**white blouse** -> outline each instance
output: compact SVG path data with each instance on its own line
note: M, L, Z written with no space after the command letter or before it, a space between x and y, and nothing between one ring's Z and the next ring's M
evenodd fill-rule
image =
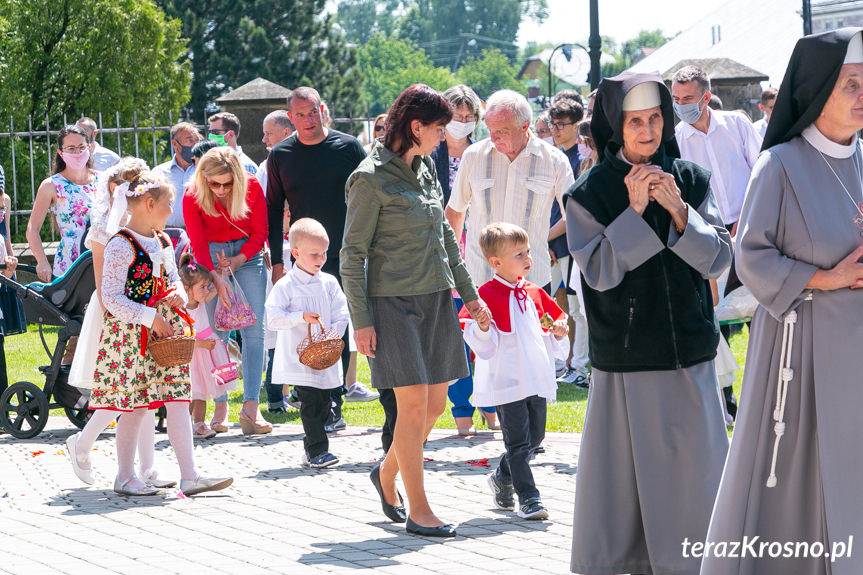
M533 395L544 397L550 402L556 400L557 388L554 358L566 360L569 350L569 339L565 337L559 340L550 332L542 332L536 306L529 300L523 312L518 305L513 292L508 296L512 331L508 333L500 332L493 321L488 331L484 333L473 321L467 320L463 338L476 355L473 396L473 405L497 406L522 400ZM511 287L516 287L495 276L494 281L500 281Z
M141 324L151 328L157 309L133 301L126 296L125 291L128 269L134 260L135 252L129 242L123 237L115 236L107 244L104 255L103 275L101 289L102 301L105 308L119 320L130 324ZM153 275L157 277L161 274L161 265L165 266L170 283L175 287L175 292L181 296L185 304L188 300L182 282L179 278L172 245L162 248L157 236L147 237L128 230L153 261Z
M267 328L278 332L273 363L272 380L273 384L288 384L327 389L339 387L342 382L342 370L340 361L325 370L314 370L300 363L297 347L308 334L308 324L303 319L303 312L312 312L318 314L325 329L331 328L342 336L348 324L349 314L346 298L334 276L323 272L312 275L295 266L275 284L266 300L265 309ZM317 325L312 325L312 333L318 333L320 329Z

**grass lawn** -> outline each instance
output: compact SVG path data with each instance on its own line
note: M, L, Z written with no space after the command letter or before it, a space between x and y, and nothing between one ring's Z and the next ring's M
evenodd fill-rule
M39 339L38 330L32 326L27 333L6 338L5 345L9 382L30 381L41 388L44 384L44 379L38 371L38 366L47 364L49 360ZM570 385L560 385L558 391L557 402L548 405L547 429L551 431L572 432L581 432L587 400L587 391ZM380 427L384 420L383 409L377 401L362 403L345 403L344 416L349 425L373 427ZM749 331L745 326L742 331L731 338L731 349L740 366L734 386L735 396L740 398L740 381L742 376ZM236 422L242 402L242 382L229 396L230 421ZM291 411L285 414L271 415L263 408L265 418L272 423L300 423L298 411ZM370 373L364 356L359 356L358 379L369 385ZM450 402L448 408L436 424L436 428L455 429L455 423L449 411ZM46 328L46 340L52 349L55 342L57 328ZM266 406L266 396L262 389L262 405ZM63 410L55 410L51 414L63 416ZM480 417L475 415L475 425L480 426ZM212 411L212 401L208 406L208 419Z

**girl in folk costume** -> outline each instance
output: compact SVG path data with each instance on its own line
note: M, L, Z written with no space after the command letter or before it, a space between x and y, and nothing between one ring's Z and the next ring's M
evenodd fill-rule
M91 224L84 246L92 251L96 287L85 314L77 351L74 357L69 376L69 384L82 389L92 389L96 358L99 348L104 312L100 297L105 245L124 223L126 213L116 213L114 220L107 221L112 202L112 194L123 192L118 190L119 186L136 178L149 168L144 161L133 157L127 157L120 160L101 175L96 191L94 203L90 210ZM66 446L71 459L73 470L79 479L90 486L95 482L89 454L98 436L118 417L119 412L108 410L95 410L82 431L67 437ZM155 412L147 410L138 441L139 477L151 485L162 488L175 486L176 482L159 478L154 464Z
M174 194L172 187L149 172L144 172L131 182L120 186L109 215L109 222L127 211L130 215L127 226L111 238L106 247L101 290L102 302L106 308L90 403L91 408L123 412L116 434L119 471L113 487L116 492L126 495L154 495L160 491L136 477L133 466L136 441L146 411L163 405L167 408L168 435L177 457L181 473L180 489L188 495L225 488L233 482L231 478L205 478L198 475L194 462L191 424L188 414L190 395L189 366L161 367L146 351L150 330L159 339L183 332L183 319L190 319L180 308L186 301L186 295L177 273L170 239L161 231L171 213Z
M188 300L187 310L194 323L198 337L190 366L193 429L194 437L200 439L207 439L216 436L216 431L205 423L206 403L208 399L223 396L236 386L236 380L225 383L218 381L213 372L215 366L210 352L217 345L225 346L221 342L217 343L213 336L208 317L206 304L216 296L216 292L212 285L212 272L205 267L198 264L190 254L185 254L180 258L179 275L185 288ZM227 418L227 402L216 403L212 422L224 422Z

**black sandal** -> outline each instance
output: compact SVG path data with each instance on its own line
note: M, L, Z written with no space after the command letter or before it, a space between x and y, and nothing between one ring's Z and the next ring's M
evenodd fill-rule
M383 512L390 520L396 523L402 523L406 522L407 518L404 505L391 505L387 503L384 497L380 481L380 464L377 464L372 470L370 474L370 478L379 495ZM403 502L401 495L398 493L399 500Z

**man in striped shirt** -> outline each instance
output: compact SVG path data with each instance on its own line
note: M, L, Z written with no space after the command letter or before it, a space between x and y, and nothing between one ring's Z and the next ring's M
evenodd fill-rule
M479 244L479 232L489 223L506 222L521 226L528 232L533 264L527 279L551 292L551 264L548 248L549 237L556 237L566 230L566 219L561 219L552 228L549 219L553 202L557 201L564 213L562 196L575 181L567 157L558 149L542 141L531 133L532 110L525 97L511 90L500 90L488 98L485 119L491 137L471 145L464 153L446 210L446 218L455 231L461 229L469 206L470 212L465 249L466 266L475 284L481 285L492 278L494 273L482 254Z

